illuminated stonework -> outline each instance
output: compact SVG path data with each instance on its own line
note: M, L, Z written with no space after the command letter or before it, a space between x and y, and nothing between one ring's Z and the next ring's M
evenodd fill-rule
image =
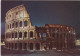
M32 26L29 15L27 12L27 11L24 5L20 5L18 6L17 6L9 10L6 14L5 21L6 21L5 26L5 48L17 50L41 50L54 49L58 49L60 50L68 48L74 48L75 46L75 29L69 26L54 24L46 24L45 27L40 27Z

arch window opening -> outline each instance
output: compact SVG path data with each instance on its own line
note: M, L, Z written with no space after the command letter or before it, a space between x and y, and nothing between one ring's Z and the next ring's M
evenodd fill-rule
M36 43L36 50L40 50L40 44L38 43Z
M9 26L8 24L8 28L9 30Z
M30 35L31 39L33 36L33 32L31 30Z
M9 37L10 39L11 35L9 32Z
M22 32L19 32L19 38L22 38Z
M24 26L27 26L27 21L24 21Z
M10 23L10 27L11 29L11 25Z
M33 43L30 43L30 50L33 50Z
M15 34L15 38L17 38L17 31Z
M14 22L12 25L12 28L14 28Z
M22 21L20 21L20 27L22 27Z
M15 43L15 49L17 49L17 43Z
M28 37L27 36L27 32L24 32L24 38Z
M27 49L27 43L24 43L24 49Z
M14 33L12 33L12 38L14 38Z
M22 43L19 43L19 48L21 51L22 47Z
M46 33L44 33L43 32L42 37L46 37Z
M16 22L16 29L18 26L18 22Z

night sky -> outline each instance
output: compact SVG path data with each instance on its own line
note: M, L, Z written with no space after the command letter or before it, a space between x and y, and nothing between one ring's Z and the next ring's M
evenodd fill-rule
M80 2L78 1L79 2L68 1L70 2L66 1L68 2L64 1L66 2L58 1L33 1L35 2L29 1L2 1L1 4L1 34L4 34L5 30L5 15L8 10L18 5L24 4L25 5L27 10L30 15L30 20L31 18L32 25L38 26L42 26L40 25L44 26L46 24L61 24L64 25L62 24L67 25L74 27L76 29L76 33L80 33Z

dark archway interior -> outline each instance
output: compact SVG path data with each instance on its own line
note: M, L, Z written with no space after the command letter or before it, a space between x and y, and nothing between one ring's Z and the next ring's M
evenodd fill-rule
M33 50L33 43L30 43L30 50Z
M27 43L24 43L24 49L27 49Z
M30 37L33 37L33 32L31 30L30 35Z
M19 48L21 51L22 47L22 43L19 43Z
M17 49L17 43L15 43L15 49Z
M38 43L36 43L36 50L40 50L40 44Z

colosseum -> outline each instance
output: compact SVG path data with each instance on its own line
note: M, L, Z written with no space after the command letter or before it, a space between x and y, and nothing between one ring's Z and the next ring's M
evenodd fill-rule
M5 22L6 22L5 25L5 48L9 49L18 50L29 50L27 51L36 50L41 50L39 51L46 50L51 50L53 49L60 50L74 48L75 48L75 29L73 27L65 25L55 24L45 24L45 26L39 26L41 27L33 26L31 22L30 17L24 5L20 5L18 6L17 6L11 9L6 13Z

